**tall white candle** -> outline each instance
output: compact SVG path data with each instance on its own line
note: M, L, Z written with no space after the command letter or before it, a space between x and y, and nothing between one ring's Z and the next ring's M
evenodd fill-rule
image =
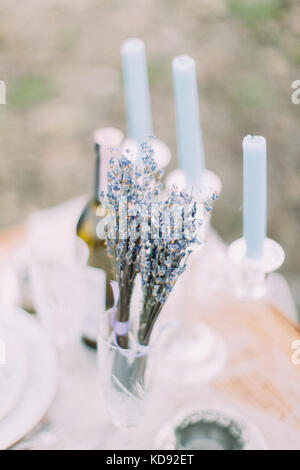
M266 139L261 136L248 135L243 140L243 230L247 248L247 257L256 259L261 257L263 253L263 247L266 234L267 204L267 158Z
M135 38L131 38L124 41L121 46L122 66L125 97L128 137L136 140L140 144L148 136L153 134L149 85L146 60L145 45L142 40Z
M175 58L173 61L173 77L176 117L177 141L179 164L180 168L185 172L187 181L187 186L190 187L199 185L202 172L205 166L205 162L199 109L197 83L195 61L187 55L183 55Z

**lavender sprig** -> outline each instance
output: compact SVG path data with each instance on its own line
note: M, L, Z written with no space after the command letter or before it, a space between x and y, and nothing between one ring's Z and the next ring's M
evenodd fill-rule
M140 264L140 269L142 277L143 299L143 304L138 335L138 339L140 343L145 345L149 343L151 333L155 323L162 309L178 278L184 271L186 267L186 261L196 244L203 243L198 238L199 230L199 226L203 224L203 218L197 218L197 205L195 200L186 191L180 191L173 187L167 200L159 206L158 213L159 226L155 238L150 231L148 238L142 241Z

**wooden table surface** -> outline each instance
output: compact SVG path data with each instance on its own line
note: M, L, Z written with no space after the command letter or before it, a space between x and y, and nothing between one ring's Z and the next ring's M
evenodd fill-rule
M300 330L298 325L293 324L279 311L272 305L264 301L243 303L232 297L225 295L207 314L206 321L219 331L225 340L229 350L229 361L224 371L212 384L213 389L229 397L232 401L236 401L260 412L261 425L270 448L278 449L282 448L300 449L300 341L298 346L299 354L292 347L292 343L300 339ZM296 361L292 361L293 352L295 357Z
M212 390L234 402L244 405L262 431L271 449L300 449L300 364L293 363L292 356L295 351L292 347L292 343L296 340L300 340L300 331L299 326L293 324L274 306L264 301L252 302L240 302L232 296L225 293L209 306L202 307L197 304L193 305L194 313L197 317L201 309L201 319L206 321L219 331L227 344L229 352L229 358L226 368L211 385ZM4 233L0 238L0 243L2 252L17 243L23 235L22 227ZM298 357L300 363L300 350Z

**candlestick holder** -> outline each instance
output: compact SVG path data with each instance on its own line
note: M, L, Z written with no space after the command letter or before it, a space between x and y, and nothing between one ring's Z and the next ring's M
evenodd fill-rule
M275 241L269 238L264 239L263 253L261 257L257 259L247 257L246 250L246 242L245 238L240 238L232 243L229 247L228 252L229 259L237 269L234 273L233 282L237 297L244 300L257 300L263 298L266 294L266 281L267 275L280 268L285 259L285 254L283 248Z
M222 184L220 179L215 173L208 169L204 169L199 179L199 183L195 187L199 192L201 199L207 200L209 195L213 192L220 194L222 190ZM166 179L166 185L167 189L170 189L172 185L176 185L181 189L186 188L187 182L185 173L182 169L178 168L169 173Z
M159 170L164 169L169 163L171 159L171 151L169 147L163 142L159 140L154 137L151 137L145 140L152 146L153 152L153 156ZM139 154L139 145L136 140L130 138L126 138L122 144L122 150L125 150L129 158L135 163L137 159Z
M200 178L200 183L199 185L201 189L201 194L203 193L204 197L207 196L211 195L211 193L215 193L218 197L219 196L222 190L222 183L218 175L213 172L213 171L206 169L202 172L202 174Z
M220 373L226 363L227 357L227 349L221 335L211 327L200 321L192 319L189 323L186 321L181 322L166 342L165 340L165 357L163 375L165 380L173 383L177 382L185 386L204 384L210 381ZM190 313L186 311L181 313L187 317Z
M198 195L200 202L201 200L205 201L211 198L211 196L214 192L218 197L222 190L222 183L219 177L213 172L211 170L205 169L202 173L199 179L199 184L194 188L198 190ZM174 184L180 189L186 188L187 181L185 173L182 169L178 168L169 173L166 179L166 189L169 190ZM211 214L208 214L205 220L204 231L205 238L208 237L211 226Z

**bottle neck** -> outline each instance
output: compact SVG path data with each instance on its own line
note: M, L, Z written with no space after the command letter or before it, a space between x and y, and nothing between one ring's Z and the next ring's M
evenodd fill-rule
M103 145L96 142L95 145L95 153L96 157L95 170L95 180L94 195L94 199L99 203L99 193L105 193L107 188L107 174L109 167L110 152L110 148L104 144Z
M95 145L95 152L96 156L95 163L95 175L94 194L94 200L98 202L99 202L99 195L101 190L100 186L101 174L100 175L101 169L101 163L100 146L97 142Z

